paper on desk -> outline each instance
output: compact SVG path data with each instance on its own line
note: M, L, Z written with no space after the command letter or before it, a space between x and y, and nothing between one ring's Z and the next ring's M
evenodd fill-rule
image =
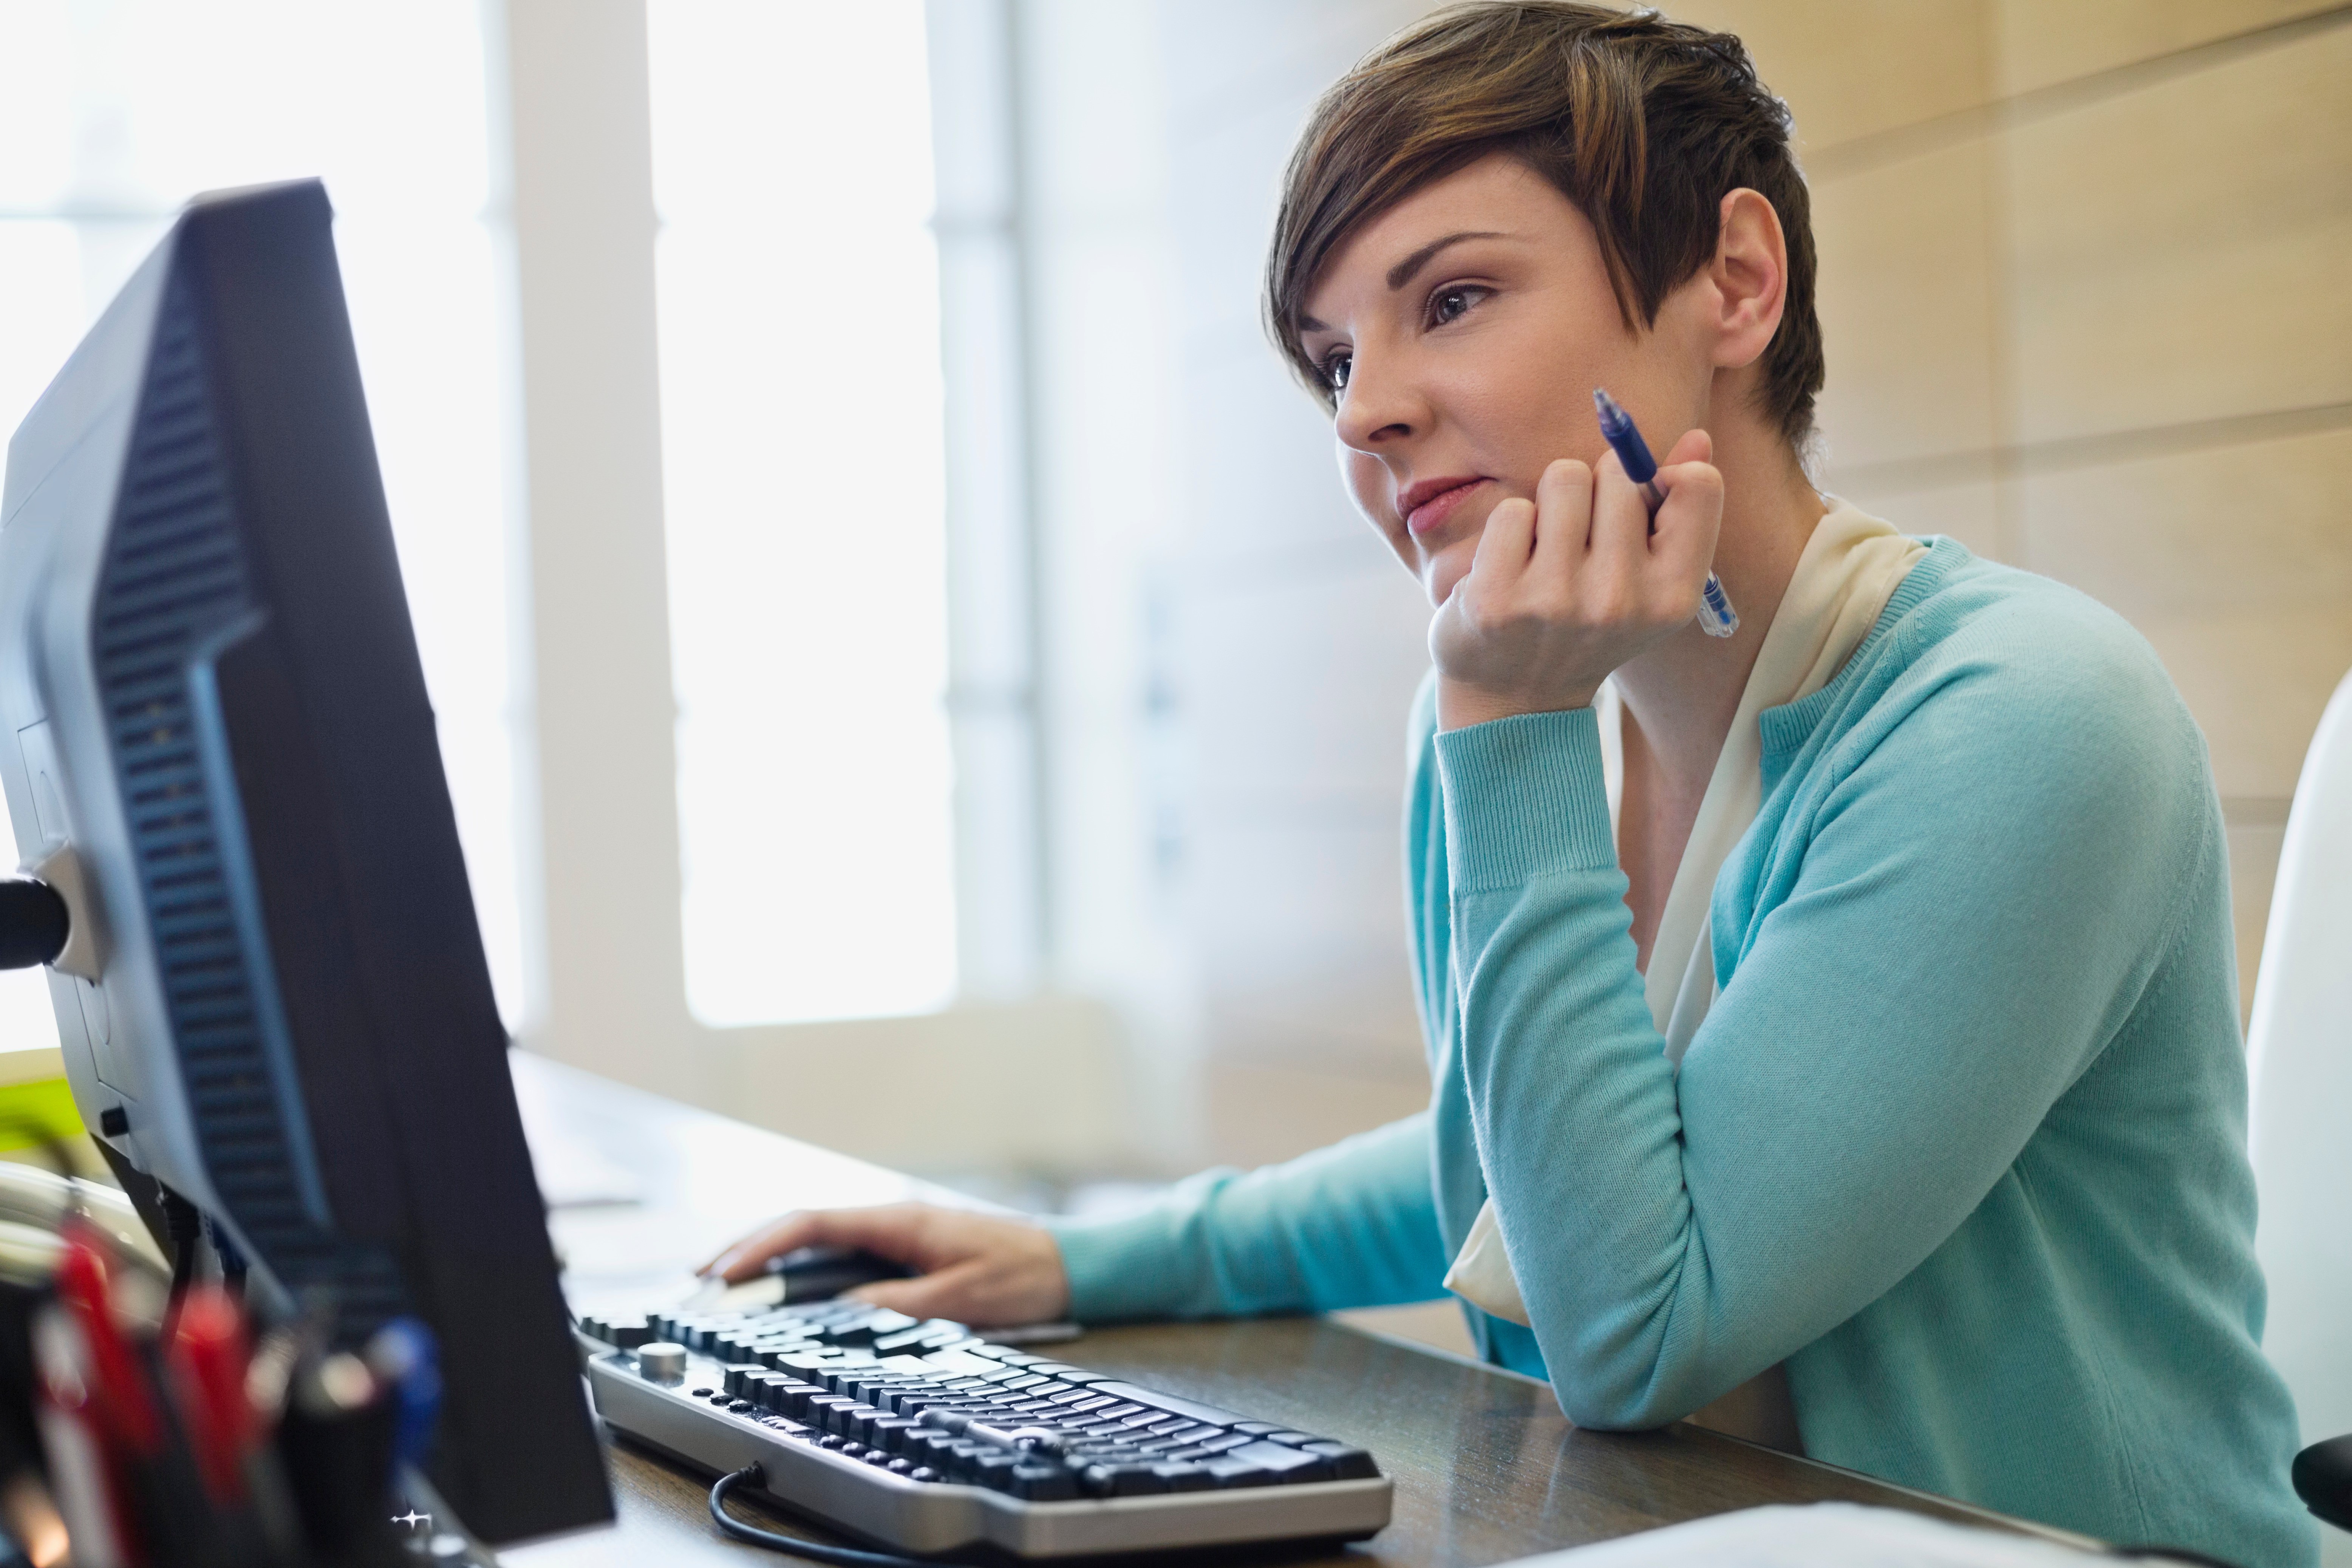
M1913 1513L1831 1501L1815 1505L1762 1507L1650 1531L1598 1545L1525 1558L1504 1568L1670 1568L1704 1563L1709 1568L2079 1568L2095 1555L2042 1539L1959 1526Z

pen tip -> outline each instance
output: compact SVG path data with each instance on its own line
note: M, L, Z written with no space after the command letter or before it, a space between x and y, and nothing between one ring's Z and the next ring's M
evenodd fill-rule
M1604 424L1616 420L1622 420L1624 416L1622 409L1605 389L1596 386L1592 394L1597 414Z

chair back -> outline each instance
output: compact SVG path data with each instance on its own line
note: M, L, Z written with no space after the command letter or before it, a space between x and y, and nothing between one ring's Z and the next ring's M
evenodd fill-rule
M2249 1028L2251 1089L2250 1144L2261 1205L2256 1247L2270 1286L2264 1349L2294 1394L2305 1445L2352 1432L2352 676L2347 676L2328 704L2307 754L2288 817Z

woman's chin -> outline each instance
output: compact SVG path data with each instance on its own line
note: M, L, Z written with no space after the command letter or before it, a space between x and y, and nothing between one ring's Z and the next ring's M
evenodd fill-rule
M1443 608L1461 581L1468 574L1466 570L1456 568L1442 560L1430 563L1422 576L1433 610Z

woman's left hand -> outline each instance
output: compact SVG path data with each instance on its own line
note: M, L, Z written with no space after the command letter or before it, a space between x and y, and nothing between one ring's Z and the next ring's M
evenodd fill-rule
M1518 714L1586 708L1603 679L1651 645L1694 621L1720 529L1724 490L1706 432L1693 429L1677 442L1655 478L1666 499L1654 519L1612 453L1595 469L1570 458L1547 468L1533 502L1515 497L1497 505L1485 525L1470 573L1457 584L1431 624L1430 645L1439 670L1439 726L1448 731Z

